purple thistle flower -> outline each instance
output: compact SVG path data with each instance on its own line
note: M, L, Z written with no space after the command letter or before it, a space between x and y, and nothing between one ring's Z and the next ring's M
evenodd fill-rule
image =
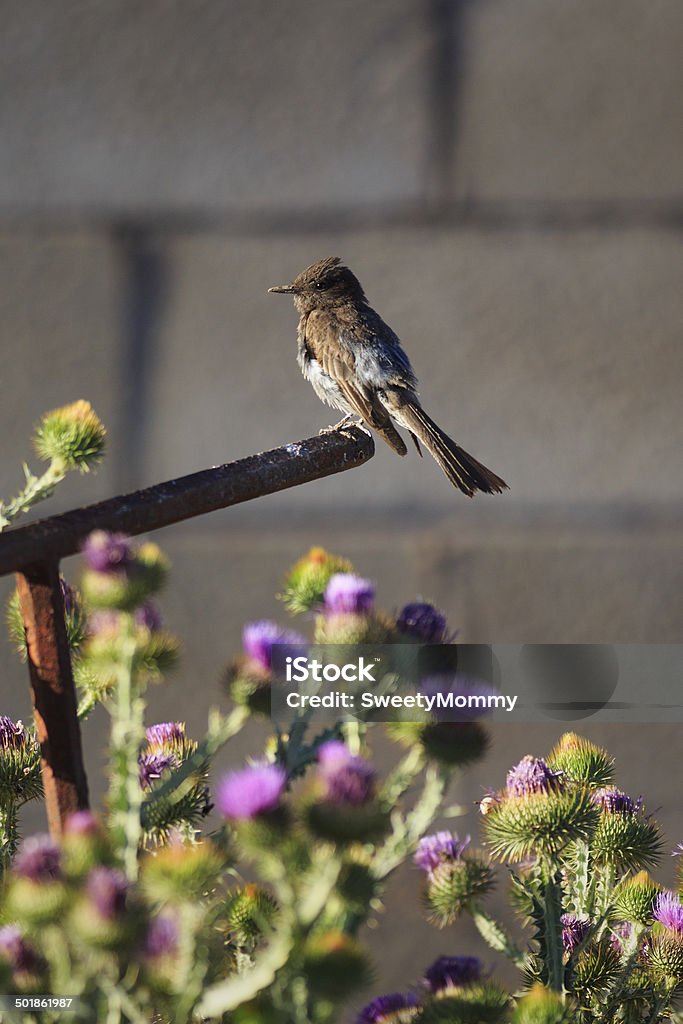
M401 1011L408 1011L417 1008L419 1004L415 995L411 993L405 995L398 993L393 993L378 997L361 1010L356 1020L356 1024L390 1024L394 1021L398 1024L403 1020L408 1020L408 1016Z
M92 532L86 540L82 550L88 566L92 571L108 574L124 574L134 561L132 543L129 537L121 533L111 533L100 529Z
M150 749L161 752L176 747L184 742L186 738L185 723L181 722L167 722L151 725L146 730L146 737Z
M549 792L554 789L558 788L558 782L562 773L552 771L544 760L527 755L507 773L506 788L509 796L521 797L537 793Z
M592 802L601 808L604 812L612 814L619 813L629 815L635 813L639 808L639 803L634 802L627 794L619 789L615 786L607 786L595 790L591 795Z
M683 856L683 843L679 843L676 847L672 852L672 856Z
M88 810L81 810L71 814L66 821L64 830L66 835L95 835L99 834L101 830L98 820L92 812Z
M250 623L244 627L242 637L244 651L248 658L253 662L264 672L270 672L273 668L273 645L283 645L295 648L307 648L307 641L303 636L294 631L286 629L271 621L264 620Z
M20 973L34 972L43 966L42 959L23 937L19 927L15 925L8 925L0 928L0 957L4 957L15 972Z
M587 934L590 927L590 921L580 918L572 913L568 913L561 916L560 920L562 925L562 941L565 954L570 954L575 948L579 946Z
M668 929L677 933L683 937L683 907L679 896L672 892L662 892L654 899L654 916L656 920Z
M216 800L217 809L226 818L240 820L248 820L277 809L286 784L287 776L283 768L275 764L261 763L249 766L226 776L219 785Z
M13 867L16 874L36 882L43 881L53 881L61 878L60 853L59 848L48 834L40 834L24 840L15 858Z
M0 717L0 750L25 750L28 740L28 735L24 725L21 721L15 722L9 717L4 715Z
M481 977L481 963L478 957L471 956L441 956L425 971L424 982L430 992L436 993L448 988L458 988L479 981Z
M414 862L421 870L430 873L441 864L445 862L458 860L471 841L468 835L464 840L460 840L457 834L444 830L420 839L414 858Z
M372 765L362 757L353 755L343 742L333 740L322 745L318 751L320 770L319 774L326 790L326 799L334 803L360 805L367 803L374 796L376 772Z
M406 605L399 614L397 621L397 628L402 633L415 638L425 643L446 643L450 639L447 630L447 621L444 615L429 603L415 602Z
M137 626L148 630L152 633L157 632L162 628L163 622L160 611L153 601L147 601L134 611L134 621Z
M129 886L128 882L124 874L119 869L103 867L96 867L89 875L86 886L89 899L101 917L107 920L114 920L125 912Z
M324 605L326 613L335 614L351 614L366 615L371 613L374 607L375 589L372 583L367 580L350 573L336 573L329 580L324 595Z
M145 940L144 949L145 955L151 959L174 954L178 948L179 932L179 924L176 914L169 912L163 912L156 916L150 921Z
M140 786L144 790L149 789L159 779L165 771L178 767L178 760L170 753L154 752L140 755L138 759L138 766Z

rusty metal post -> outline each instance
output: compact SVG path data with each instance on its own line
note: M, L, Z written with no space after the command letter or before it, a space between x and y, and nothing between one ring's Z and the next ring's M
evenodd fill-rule
M64 614L64 605L59 579L59 565L53 562L28 567L16 574L17 586L26 634L28 660L37 737L41 750L41 766L49 829L53 836L60 836L66 818L72 811L88 808L88 788L84 765L75 691Z

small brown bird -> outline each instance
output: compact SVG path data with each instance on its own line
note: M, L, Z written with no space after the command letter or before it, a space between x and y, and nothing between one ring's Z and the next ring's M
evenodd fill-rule
M499 493L508 487L505 482L455 443L424 411L417 394L417 379L397 336L371 307L357 278L336 256L316 261L299 274L291 284L272 287L269 292L292 294L300 317L297 332L299 366L321 400L346 414L343 423L356 416L378 433L395 452L403 457L408 453L395 424L408 430L421 456L420 441L424 444L453 485L470 497L477 491Z

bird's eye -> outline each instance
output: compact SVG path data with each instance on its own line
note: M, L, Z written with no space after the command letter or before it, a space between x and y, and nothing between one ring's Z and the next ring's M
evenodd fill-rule
M318 290L322 290L326 287L325 286L324 282L318 280L315 284L315 288Z

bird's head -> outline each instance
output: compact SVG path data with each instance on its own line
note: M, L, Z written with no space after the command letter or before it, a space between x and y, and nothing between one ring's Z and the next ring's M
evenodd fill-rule
M350 301L366 301L363 289L354 274L342 264L339 257L328 257L315 262L299 274L291 284L271 287L268 292L282 294L292 294L297 308L300 312L308 312L316 308L327 307Z

